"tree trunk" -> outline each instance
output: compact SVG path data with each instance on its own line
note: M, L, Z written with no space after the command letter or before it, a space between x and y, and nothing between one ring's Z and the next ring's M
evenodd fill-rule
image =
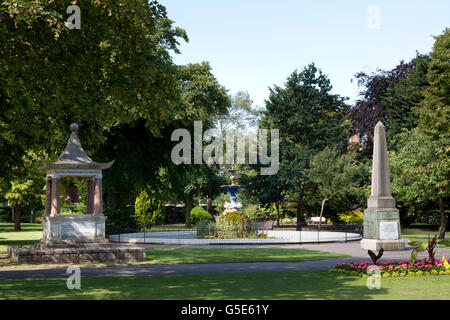
M34 212L35 214L35 210L33 207L31 210L30 221L30 223L34 223L35 221L35 216Z
M275 202L276 214L276 223L279 228L280 225L280 218L279 207L279 203L277 202Z
M329 200L328 198L324 198L322 201L322 202L319 218L319 224L318 228L320 232L321 223L324 210L325 203Z
M21 208L19 203L18 205L16 205L14 221L15 225L15 230L17 231L21 230L20 220L21 212Z
M446 217L445 209L444 200L442 196L439 197L439 201L440 219L440 225L438 239L442 239L441 240L445 239L445 234L447 226L448 220L447 215Z
M212 216L213 214L213 209L212 205L213 203L213 199L209 197L207 199L207 212L211 214Z
M297 225L296 229L297 231L301 231L302 230L301 223L303 219L302 211L303 203L303 196L304 186L304 182L301 182L297 208L296 217L297 215Z
M11 210L11 219L14 223L15 219L15 207L16 206L12 205Z
M192 209L193 205L193 198L191 197L187 197L186 199L185 197L185 201L186 219L186 228L190 228L191 226L190 217L190 213Z
M105 195L106 200L106 204L109 209L113 209L113 210L117 209L118 205L119 199L118 195L115 193L111 192Z

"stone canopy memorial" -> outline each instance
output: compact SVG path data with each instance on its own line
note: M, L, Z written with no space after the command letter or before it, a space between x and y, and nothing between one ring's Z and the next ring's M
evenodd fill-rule
M104 163L98 163L92 160L84 151L77 135L78 125L74 123L70 125L71 134L65 149L59 158L54 162L45 161L39 168L46 172L46 196L43 236L40 242L32 246L8 247L8 254L13 261L20 263L72 263L95 262L134 261L145 261L145 248L116 246L105 237L105 222L107 217L103 215L102 198L102 171L111 167L115 161ZM60 214L60 179L66 177L87 179L87 195L86 214ZM74 188L73 183L69 187Z

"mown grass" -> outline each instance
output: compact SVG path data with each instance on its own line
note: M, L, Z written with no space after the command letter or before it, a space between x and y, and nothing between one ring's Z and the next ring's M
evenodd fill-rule
M412 241L417 242L428 243L428 238L426 237L419 237L409 236L405 236L402 238ZM438 245L437 243L436 248L449 249L450 249L450 239L446 239L442 240L438 240ZM432 238L431 236L430 239Z
M147 255L147 259L145 263L155 264L160 263L168 264L173 263L196 263L219 262L275 261L298 262L309 260L328 259L334 258L349 257L347 255L308 250L291 249L261 248L211 248L206 249L200 248L154 248L146 250ZM42 224L22 224L22 231L14 231L14 226L10 223L4 223L0 225L0 258L4 260L2 264L5 266L13 266L6 260L7 247L14 245L29 245L39 241L42 237Z
M332 253L300 249L257 248L216 248L212 249L208 248L153 248L147 250L147 263L195 263L218 262L235 262L258 261L272 261L295 262L300 262L310 260L315 260L350 257L350 255Z
M440 276L413 277L381 279L380 289L368 289L367 281L359 277L338 274L325 271L290 271L288 272L266 272L223 274L209 274L138 277L117 277L81 278L81 290L68 290L66 284L67 279L51 279L6 281L0 282L0 299L82 299L86 300L97 299L160 299L164 300L193 299L303 299L336 300L342 299L351 300L363 300L428 299L434 300L443 299L450 299L450 276Z
M22 223L21 226L22 230L18 231L14 230L14 223L0 223L0 257L5 257L7 252L7 246L26 245L31 245L39 241L42 237L42 231L43 225L38 223Z

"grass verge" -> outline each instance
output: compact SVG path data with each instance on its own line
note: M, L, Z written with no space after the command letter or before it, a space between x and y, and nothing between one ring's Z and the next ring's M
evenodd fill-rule
M310 260L330 259L337 258L350 257L350 255L332 253L309 250L297 249L260 248L217 248L212 249L208 248L156 248L154 249L147 249L147 263L191 263L224 262L270 261L299 262Z
M325 271L290 271L288 272L267 272L219 274L184 275L142 277L115 277L81 278L81 290L69 290L66 286L66 279L54 279L7 281L0 282L0 299L156 299L170 300L181 299L304 299L359 300L363 299L392 300L399 299L406 300L421 299L450 299L450 285L449 276L437 276L381 279L381 289L368 289L366 280L357 277L332 273Z

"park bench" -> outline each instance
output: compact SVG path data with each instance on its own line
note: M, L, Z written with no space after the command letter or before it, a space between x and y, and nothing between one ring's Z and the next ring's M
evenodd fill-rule
M260 222L256 222L255 224L258 231L267 230L273 230L273 222L271 221L264 221Z
M319 224L320 218L321 217L311 217L310 220L310 224ZM321 222L321 224L325 224L326 222L326 218L324 217L322 217Z

